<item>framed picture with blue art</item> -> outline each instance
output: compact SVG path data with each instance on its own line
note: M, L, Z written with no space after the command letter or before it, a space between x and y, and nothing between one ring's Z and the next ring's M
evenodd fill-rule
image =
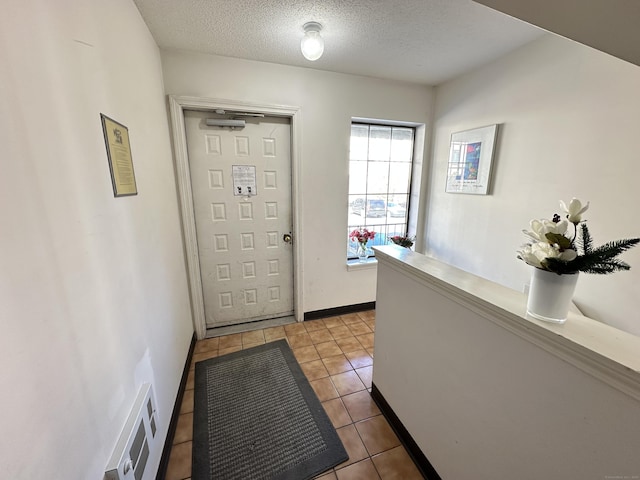
M446 192L483 195L488 194L491 177L491 169L498 128L498 124L487 126L454 133L451 136L450 150L447 171Z

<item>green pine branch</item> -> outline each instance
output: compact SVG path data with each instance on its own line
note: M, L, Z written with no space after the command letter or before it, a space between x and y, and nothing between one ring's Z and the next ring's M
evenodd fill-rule
M582 271L586 273L599 274L608 274L613 273L618 271L622 271L629 270L630 266L626 263L622 261L614 259L612 259L605 262L592 264L585 267Z
M609 242L593 250L589 255L595 258L612 259L631 248L640 242L640 238L635 238L631 239L625 239Z
M593 248L593 240L585 223L582 223L580 234L575 242L578 255L577 259L568 262L555 258L546 258L543 267L558 274L569 274L581 271L582 272L596 274L608 274L620 271L629 270L630 266L626 263L615 258L639 243L640 243L640 238L625 239L609 242L597 248Z
M587 255L591 253L593 249L593 240L588 229L587 224L583 222L581 225L581 234L578 239L577 244L578 242L578 247L582 254Z

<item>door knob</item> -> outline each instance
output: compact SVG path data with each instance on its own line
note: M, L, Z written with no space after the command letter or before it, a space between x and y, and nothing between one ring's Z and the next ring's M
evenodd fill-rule
M283 241L286 243L292 244L292 238L291 234L284 234L283 237Z

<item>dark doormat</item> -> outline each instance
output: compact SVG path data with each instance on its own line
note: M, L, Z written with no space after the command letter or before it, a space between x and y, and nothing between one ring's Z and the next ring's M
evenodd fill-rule
M349 458L333 426L285 340L270 343L196 363L195 372L193 451L192 480L299 480L310 479Z

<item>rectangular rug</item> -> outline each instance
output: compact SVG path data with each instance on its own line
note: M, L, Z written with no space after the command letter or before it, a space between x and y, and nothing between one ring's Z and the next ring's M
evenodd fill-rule
M195 363L194 415L192 480L299 480L310 479L332 467L347 460L348 456L333 426L285 340L278 341Z

